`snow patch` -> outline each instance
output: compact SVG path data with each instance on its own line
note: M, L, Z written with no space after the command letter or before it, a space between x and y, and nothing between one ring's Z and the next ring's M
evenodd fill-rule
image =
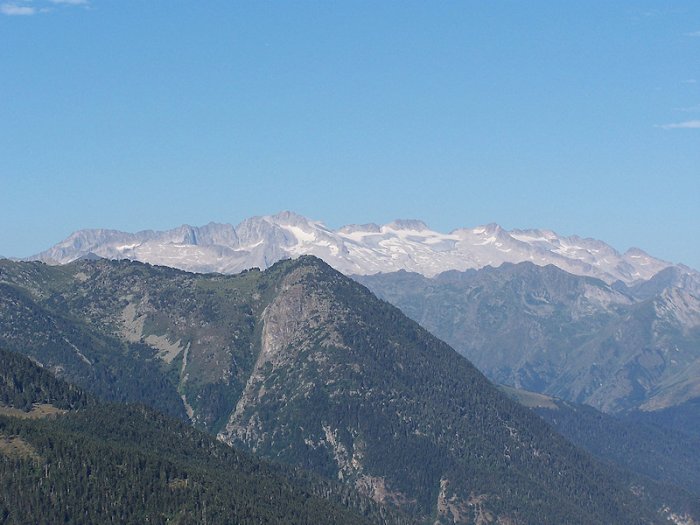
M375 224L351 225L335 230L291 212L284 212L276 215L247 219L237 226L217 225L227 235L197 234L197 244L188 244L182 241L185 229L200 232L205 228L192 228L186 225L165 232L147 231L132 234L107 230L84 230L73 234L63 242L32 258L55 264L65 264L91 252L106 258L128 258L154 264L166 265L196 272L236 273L253 267L266 268L280 259L308 254L319 256L336 269L347 274L370 274L403 270L414 272L430 277L449 270L481 269L485 266L532 261L539 265L552 264L567 272L599 278L610 284L618 280L630 284L642 279L648 279L671 264L649 256L637 249L630 249L623 255L602 242L575 236L565 237L548 230L504 230L494 223L469 229L457 229L448 234L431 230L421 221L397 221L381 226Z

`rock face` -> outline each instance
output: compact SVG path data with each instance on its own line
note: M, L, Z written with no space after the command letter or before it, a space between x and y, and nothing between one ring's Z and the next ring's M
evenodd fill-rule
M447 342L469 359L493 381L591 405L610 413L634 409L655 410L676 405L700 396L700 300L688 275L670 269L652 280L629 288L619 283L613 286L596 279L572 275L553 266L541 267L528 263L468 272L448 272L432 279L406 272L355 277L382 298L401 308L407 315Z
M200 275L124 261L82 261L61 267L1 261L0 345L30 355L50 369L103 395L148 403L184 417L228 443L243 445L259 455L310 469L356 487L379 502L398 507L424 521L447 523L662 523L656 511L667 503L629 490L628 482L554 433L545 423L494 388L469 362L396 309L316 258L303 257L275 265L265 272L253 271L234 276Z
M254 450L258 449L264 440L257 411L258 406L263 397L272 398L286 404L298 398L308 398L315 387L315 383L300 381L299 390L290 394L274 391L278 385L267 380L268 373L275 370L303 376L310 361L321 362L327 359L324 352L328 347L343 348L342 338L335 328L342 320L342 312L334 311L328 294L320 290L315 294L307 294L303 281L315 278L312 267L300 267L284 278L279 292L263 311L260 350L247 382L225 429L220 435L227 441L242 440ZM316 345L320 347L308 355Z
M574 236L565 237L548 230L505 230L495 224L443 233L430 230L423 222L415 220L398 220L382 226L371 224L346 226L333 231L320 223L287 211L276 215L248 218L237 226L211 223L201 227L183 226L165 232L144 231L133 234L110 230L81 230L49 249L31 258L54 264L64 264L90 254L112 259L130 259L197 272L234 273L254 267L264 269L281 259L297 257L304 254L315 255L346 275L364 275L405 270L431 277L448 270L466 270L526 261L542 266L551 264L573 274L597 277L609 283L619 280L628 284L648 279L672 264L652 257L637 248L622 254L603 242ZM691 271L685 267L676 267L683 272Z

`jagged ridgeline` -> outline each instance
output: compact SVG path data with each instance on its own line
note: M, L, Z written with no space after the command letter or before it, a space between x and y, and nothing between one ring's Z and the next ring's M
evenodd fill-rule
M357 487L377 501L401 508L424 520L451 523L603 523L630 524L663 522L656 512L664 505L632 490L612 472L560 437L538 418L496 390L470 363L397 310L316 258L306 257L280 262L265 272L251 271L234 276L198 275L131 262L83 261L61 267L49 267L39 263L0 262L0 346L29 354L50 369L106 398L141 401L181 417L235 445L243 445L260 455L302 466Z
M412 520L383 509L348 487L326 481L301 471L269 464L218 442L208 435L145 407L97 403L78 388L59 380L26 358L0 350L0 396L4 400L0 407L0 522L16 524L57 523L251 523L336 523L353 524L364 523L409 524Z
M356 277L380 297L390 302L468 358L494 382L543 393L578 403L584 403L610 413L635 410L652 411L676 406L697 397L700 392L700 292L694 275L686 274L675 268L668 268L650 279L629 287L620 282L610 285L598 279L570 274L554 266L542 267L527 262L464 272L448 272L432 278L405 272Z

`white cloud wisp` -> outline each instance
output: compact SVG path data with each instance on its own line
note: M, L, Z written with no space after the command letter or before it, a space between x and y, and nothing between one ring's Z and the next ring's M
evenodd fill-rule
M5 3L0 5L0 13L9 16L30 16L38 13L38 10L34 7L28 6L9 3Z
M89 8L90 4L90 0L44 0L37 2L30 0L17 0L13 1L0 3L0 14L8 16L30 16L42 13L47 13L60 8L67 8L70 6Z
M700 120L691 120L675 123L664 124L657 126L663 129L700 129Z

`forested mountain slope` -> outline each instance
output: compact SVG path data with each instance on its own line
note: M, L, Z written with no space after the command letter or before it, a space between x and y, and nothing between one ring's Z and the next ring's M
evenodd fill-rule
M356 487L375 500L402 509L428 521L471 523L482 520L515 523L662 523L660 511L667 503L639 493L616 474L564 440L534 415L498 391L470 363L388 303L380 301L365 288L312 257L302 257L294 261L282 261L265 272L251 271L234 276L198 275L131 262L83 261L58 268L36 263L0 262L0 345L32 356L51 370L109 398L143 401L177 416L187 414L193 423L230 443L243 445L259 455L310 469Z
M580 405L544 395L506 387L501 387L507 394L538 414L563 436L601 460L615 463L622 468L658 482L677 486L695 495L696 505L700 506L700 465L700 438L658 424L652 421L626 415L614 415L603 413L587 405Z
M215 441L212 437L145 407L97 403L79 389L56 379L27 359L1 350L0 399L11 400L0 405L0 522L15 524L58 523L198 523L293 523L304 524L327 523L361 524L380 523L412 523L409 519L384 509L350 489L303 472L269 464Z

